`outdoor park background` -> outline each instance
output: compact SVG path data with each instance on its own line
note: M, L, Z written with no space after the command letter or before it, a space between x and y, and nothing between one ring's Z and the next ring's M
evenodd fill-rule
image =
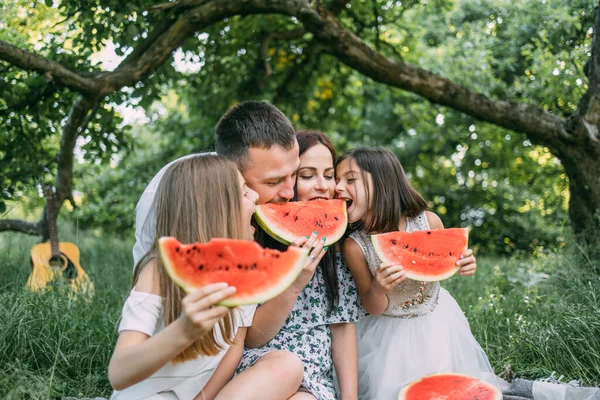
M248 99L265 99L279 106L297 127L326 131L340 152L357 145L382 145L396 152L413 183L447 226L469 226L479 263L475 278L455 277L444 283L465 311L474 334L487 353L497 373L504 377L576 379L587 385L600 385L600 265L597 240L600 155L597 137L585 130L599 120L594 40L596 2L580 0L493 0L326 1L313 3L252 0L243 5L256 8L257 16L227 0L186 3L140 0L16 1L0 3L0 189L0 321L0 398L95 397L111 394L105 371L115 340L119 313L131 281L134 207L147 182L164 164L180 155L213 149L215 122L232 104ZM44 234L42 183L56 184L60 208L59 239L76 243L81 251L81 265L95 282L96 294L90 301L74 301L59 291L38 295L23 289L30 272L29 250ZM337 42L358 50L357 39L376 52L364 59L335 46ZM209 7L220 3L230 14L224 17ZM206 2L206 9L194 20L185 20ZM13 49L20 49L46 57L42 61ZM356 40L339 33L354 32Z

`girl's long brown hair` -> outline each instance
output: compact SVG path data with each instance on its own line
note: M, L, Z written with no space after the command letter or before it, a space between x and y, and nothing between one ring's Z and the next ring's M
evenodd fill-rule
M169 167L161 179L155 197L153 206L156 211L156 239L164 236L173 236L183 243L206 242L213 238L248 239L243 223L241 206L242 196L237 167L233 162L215 155L203 155L180 160ZM140 273L150 259L156 262L158 283L163 301L164 326L176 321L182 311L181 302L186 293L174 283L164 269L161 259L157 255L157 240L150 250L140 261L134 272L133 286L137 281ZM223 349L223 345L217 341L214 330L205 336L199 339L175 358L174 363L195 359L199 355L216 355ZM218 323L225 343L232 344L235 330L233 313L238 310L231 310L225 318Z

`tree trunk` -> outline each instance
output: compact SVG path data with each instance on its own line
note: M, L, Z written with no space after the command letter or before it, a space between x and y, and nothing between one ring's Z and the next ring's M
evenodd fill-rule
M566 145L556 151L564 167L569 180L570 197L569 202L569 217L572 228L575 233L589 244L598 243L598 234L600 234L600 214L599 210L600 204L600 146L596 143L585 141L581 143Z

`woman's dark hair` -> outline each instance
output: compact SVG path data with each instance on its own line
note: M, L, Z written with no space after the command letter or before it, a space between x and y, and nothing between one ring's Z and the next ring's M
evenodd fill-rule
M324 278L326 289L326 294L329 305L329 313L338 306L339 296L339 289L336 262L336 252L331 249L331 251L327 251L321 260L319 265L323 270ZM296 132L296 137L298 141L300 158L309 148L320 144L325 146L330 151L334 164L336 159L336 152L328 137L324 133L314 130L304 130ZM295 193L293 201L297 201L297 193L295 188Z
M367 203L372 205L371 219L363 227L366 232L375 232L380 233L398 230L402 214L408 217L414 218L427 209L427 203L410 183L396 155L387 149L376 147L356 147L343 154L336 162L336 168L344 160L351 160L361 169L363 181L365 182ZM373 186L373 192L371 195L367 184L367 171L371 175Z

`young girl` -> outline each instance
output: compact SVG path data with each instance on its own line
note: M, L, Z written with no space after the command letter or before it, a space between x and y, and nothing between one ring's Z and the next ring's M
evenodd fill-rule
M305 371L300 390L291 399L297 400L304 399L331 400L336 399L333 371L334 366L337 374L341 399L357 399L357 363L355 323L362 315L356 287L348 269L342 262L341 253L331 250L327 251L317 267L312 278L299 294L291 311L279 332L263 347L245 349L239 369L244 370L273 350L286 349L298 355L303 362ZM322 133L314 131L302 131L297 133L300 159L295 190L296 194L295 199L301 201L333 198L335 185L334 170L335 151L327 137Z
M395 400L403 385L429 374L439 372L458 372L481 378L497 384L493 371L484 352L471 333L468 323L456 301L436 282L422 282L406 279L400 266L381 263L370 240L371 234L393 231L408 231L442 229L443 225L438 215L426 211L426 202L410 184L399 161L393 153L385 149L360 147L347 152L338 160L336 170L336 196L348 202L349 221L360 225L343 244L344 255L356 282L363 306L370 315L361 320L357 325L359 398L367 400ZM460 275L473 275L477 266L471 250L467 250L456 264L461 266Z
M235 293L235 288L223 283L209 285L187 295L173 282L163 268L155 243L148 254L141 259L134 271L133 288L124 305L119 328L119 337L108 370L109 380L114 388L113 399L211 399L286 399L297 390L303 373L299 359L290 353L277 353L228 384L240 359L246 329L251 323L255 307L242 307L232 310L215 304ZM252 240L253 234L251 219L258 195L246 186L234 163L218 156L206 155L184 159L174 163L166 171L158 187L154 205L157 217L155 237L174 236L184 243L206 242L215 237ZM271 380L275 376L280 381L276 389L272 387Z

